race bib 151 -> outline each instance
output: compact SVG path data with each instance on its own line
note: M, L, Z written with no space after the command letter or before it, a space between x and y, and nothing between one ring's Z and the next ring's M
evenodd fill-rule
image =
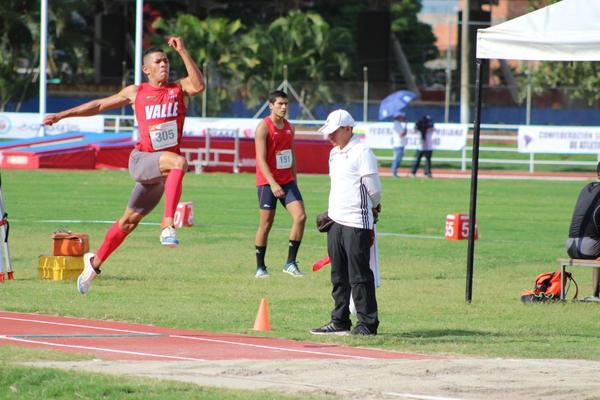
M277 169L284 169L291 168L293 159L292 151L289 149L287 150L283 150L276 153L276 165Z

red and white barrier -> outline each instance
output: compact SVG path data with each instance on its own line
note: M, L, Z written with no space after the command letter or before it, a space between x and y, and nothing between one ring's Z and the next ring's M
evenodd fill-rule
M445 239L450 240L462 240L468 238L469 230L469 218L468 214L457 213L455 214L448 214L446 218L445 235ZM475 241L478 237L478 233L477 224L475 221L475 228L474 237Z
M193 202L180 202L177 207L174 217L174 224L175 228L190 227L194 225L194 217Z

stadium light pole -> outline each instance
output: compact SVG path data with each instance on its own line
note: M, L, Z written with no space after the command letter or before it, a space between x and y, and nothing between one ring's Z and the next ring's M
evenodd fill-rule
M135 54L134 61L135 65L134 78L134 84L139 85L142 79L141 72L142 57L143 29L143 0L136 0L136 10L135 33Z
M136 16L135 25L134 68L134 84L137 85L141 84L142 78L142 54L143 32L143 0L136 0ZM138 139L138 129L136 120L134 117L134 125L132 135L132 139L137 142Z
M460 93L460 123L465 124L469 123L469 107L470 103L469 82L469 36L470 14L470 0L464 0L463 3L462 17L461 34L461 70Z
M47 60L47 0L41 0L40 5L40 56L38 76L39 76L39 106L40 126L38 136L45 136L45 128L43 121L46 112L47 76L46 78Z

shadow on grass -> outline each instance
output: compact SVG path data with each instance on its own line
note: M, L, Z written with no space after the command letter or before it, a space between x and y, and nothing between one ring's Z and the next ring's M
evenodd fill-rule
M104 274L104 273L99 277L96 279L100 279L103 281L125 281L132 282L136 281L138 282L142 282L145 280L140 276L131 276L112 274L114 275Z
M399 333L385 333L386 336L401 339L431 339L442 338L446 339L460 337L501 337L506 335L496 332L491 332L471 330L453 329L442 329L438 330L428 330Z

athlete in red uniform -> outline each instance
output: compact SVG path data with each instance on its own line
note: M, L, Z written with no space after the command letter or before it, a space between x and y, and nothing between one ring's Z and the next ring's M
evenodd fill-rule
M302 197L296 182L296 165L293 148L294 129L285 118L287 112L288 100L285 92L278 90L269 94L269 106L271 110L271 114L260 122L256 129L255 136L256 164L256 182L258 191L259 209L259 225L256 233L255 244L257 265L256 278L263 278L269 276L265 262L265 258L268 236L273 223L278 199L285 206L293 221L288 244L288 258L283 267L283 271L295 277L303 276L298 267L296 257L303 235L306 217Z
M84 257L84 270L78 279L78 291L83 294L87 293L94 277L100 273L100 267L110 255L137 226L142 219L157 205L164 192L165 196L165 208L161 225L160 242L165 246L176 247L178 243L173 225L173 217L182 192L182 181L187 168L187 161L180 153L180 143L189 96L194 96L203 91L205 87L203 75L185 48L181 39L177 37L168 38L168 45L177 51L184 63L188 76L173 83L169 82L169 60L161 48L152 48L145 51L143 58L143 72L147 77L148 83L127 86L118 93L108 97L88 102L76 107L48 116L44 120L44 124L51 125L69 117L90 116L127 105L133 104L139 131L139 140L129 157L129 171L136 183L123 216L113 224L107 233L102 244L96 253L87 253Z

